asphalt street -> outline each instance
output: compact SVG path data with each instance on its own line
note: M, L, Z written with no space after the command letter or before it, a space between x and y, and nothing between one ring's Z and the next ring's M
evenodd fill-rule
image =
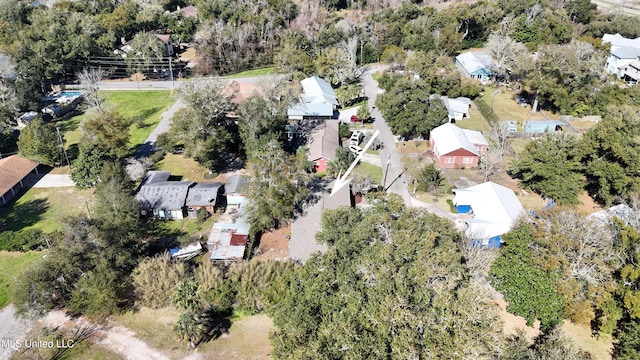
M371 74L384 68L380 66L369 68L365 73L362 78L365 95L368 99L368 104L374 121L374 129L381 131L377 138L384 143L384 147L380 151L380 163L382 164L383 178L385 171L387 174L385 187L388 187L387 192L399 194L402 198L406 206L411 207L412 205L410 194L408 189L406 176L404 173L403 165L396 147L395 137L379 111L375 106L375 102L378 94L379 89L376 81L373 80ZM387 171L387 163L389 163Z

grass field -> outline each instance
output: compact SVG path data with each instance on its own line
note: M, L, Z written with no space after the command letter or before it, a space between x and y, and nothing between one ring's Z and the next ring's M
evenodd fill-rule
M125 118L134 122L130 129L130 146L133 147L143 143L146 138L160 121L160 114L175 102L175 98L170 95L169 91L102 91L100 94L105 100L104 104L107 109L115 111ZM55 123L63 133L67 149L79 143L82 136L81 123L89 116L86 113ZM142 118L142 126L138 128L137 121Z
M227 76L227 78L240 78L258 76L266 75L271 74L274 72L274 67L268 67L266 68L249 70L234 74Z
M500 92L493 98L493 109L500 120L512 120L517 122L519 127L521 128L524 120L535 119L543 119L543 115L539 113L534 115L531 114L531 107L529 106L524 107L517 103L514 98L516 93L504 87L499 87ZM481 97L490 107L492 104L492 95L497 88L487 87ZM545 114L549 119L559 119L558 115L546 111Z
M472 106L469 112L469 118L456 122L455 126L456 125L461 128L466 129L480 131L484 134L486 134L491 131L491 127L487 120L483 117L479 110L474 106Z
M12 252L0 251L0 308L2 308L10 302L12 297L15 277L36 261L43 255L39 252L29 252L25 253L19 252Z
M362 162L360 162L358 166L357 165L353 171L354 174L358 174L369 177L374 180L378 184L382 184L382 168L378 166Z
M182 180L199 181L216 181L213 179L207 179L203 176L208 173L207 169L197 164L196 160L179 155L168 153L165 157L154 166L154 170L170 171L172 176L177 176L182 177Z
M33 188L28 191L10 207L6 208L0 208L0 229L7 230L18 231L24 229L39 229L46 233L52 231L61 229L60 223L62 219L68 216L87 212L87 205L90 209L94 201L93 190L79 190L72 187L66 187L62 188Z

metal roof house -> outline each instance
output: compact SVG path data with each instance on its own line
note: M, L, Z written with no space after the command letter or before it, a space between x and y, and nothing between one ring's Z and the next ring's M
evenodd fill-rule
M193 219L197 218L197 212L203 207L209 214L213 214L216 208L225 205L226 201L224 196L221 196L225 186L218 182L199 182L189 189L185 203L190 218Z
M471 104L471 99L464 97L453 98L449 98L445 96L439 96L442 101L447 109L448 113L448 118L450 122L456 122L469 117L469 112ZM434 94L429 97L434 98L439 97Z
M334 116L334 112L339 105L335 92L329 83L316 76L304 79L300 82L303 89L303 93L300 97L300 101L290 106L287 112L289 119L293 120L316 119L329 119Z
M485 82L489 81L493 74L492 70L493 66L493 59L488 53L481 51L476 51L474 52L469 52L461 54L456 57L455 63L465 77L467 77Z
M334 159L337 150L340 146L339 132L338 127L340 122L336 120L329 120L324 122L316 128L313 131L310 138L309 149L307 159L314 163L314 172L326 172L330 161Z
M248 193L249 183L249 176L240 174L234 174L236 175L229 176L225 184L225 190L224 194L226 197L226 201L228 205L232 205L241 203L246 197Z
M245 197L241 198L238 204L228 205L225 212L213 226L207 242L207 246L210 252L210 260L213 262L222 262L227 263L243 259L247 244L250 227L246 217L246 206L249 200Z
M447 123L431 130L429 140L430 145L439 167L444 168L471 168L477 166L481 156L485 155L488 148L488 142L481 132L472 130L462 129L451 123Z
M611 52L606 62L605 68L608 73L615 74L619 78L623 78L625 71L630 64L636 61L640 58L640 48L630 47L622 47Z
M611 47L611 52L615 51L621 48L628 47L640 48L640 37L634 39L630 39L623 36L618 33L614 34L604 34L602 38L602 43L609 43Z
M453 189L454 195L453 203L459 213L464 215L464 219L467 225L466 236L476 244L485 246L498 247L501 241L501 236L510 230L524 211L524 209L512 189L490 182L481 184L462 189Z
M21 189L25 186L23 181L25 177L33 171L37 174L38 172L37 168L39 164L31 160L22 157L18 155L13 155L0 160L0 206L4 206L10 203L19 193Z
M587 216L587 219L591 220L595 225L600 226L606 226L611 225L614 218L618 218L627 224L633 217L637 218L639 214L626 204L619 204L606 209L601 210L593 213Z

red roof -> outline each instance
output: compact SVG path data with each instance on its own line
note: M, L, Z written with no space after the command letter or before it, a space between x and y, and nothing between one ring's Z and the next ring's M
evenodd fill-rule
M247 244L248 236L249 235L237 234L233 233L231 237L230 244L232 246L244 246Z
M38 166L38 163L17 155L13 155L0 160L0 195L3 195L12 188Z

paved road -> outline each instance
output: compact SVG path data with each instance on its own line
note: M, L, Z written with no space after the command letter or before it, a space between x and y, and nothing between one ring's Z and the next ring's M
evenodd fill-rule
M597 5L599 9L603 10L606 12L612 13L616 12L625 13L631 16L640 16L640 1L615 0L597 1L592 0L591 2Z
M173 84L171 81L140 81L140 82L125 80L108 80L99 82L99 86L100 90L167 90L178 89L182 83L190 79L184 80L175 80ZM276 80L283 77L279 75L267 75L263 76L246 77L238 78L216 77L206 77L209 79L219 79L229 81L229 82L234 81L246 83L259 84L263 82Z
M394 135L377 108L375 108L375 103L379 89L371 74L384 68L381 66L374 66L367 70L363 76L362 80L365 94L368 98L368 104L371 111L371 115L375 119L374 124L374 129L379 130L378 139L384 143L384 147L380 151L380 161L382 165L383 174L385 171L387 162L389 161L385 187L388 187L388 192L392 192L400 195L404 201L405 205L409 207L412 206L410 194L407 186L407 182L402 163L396 147Z

